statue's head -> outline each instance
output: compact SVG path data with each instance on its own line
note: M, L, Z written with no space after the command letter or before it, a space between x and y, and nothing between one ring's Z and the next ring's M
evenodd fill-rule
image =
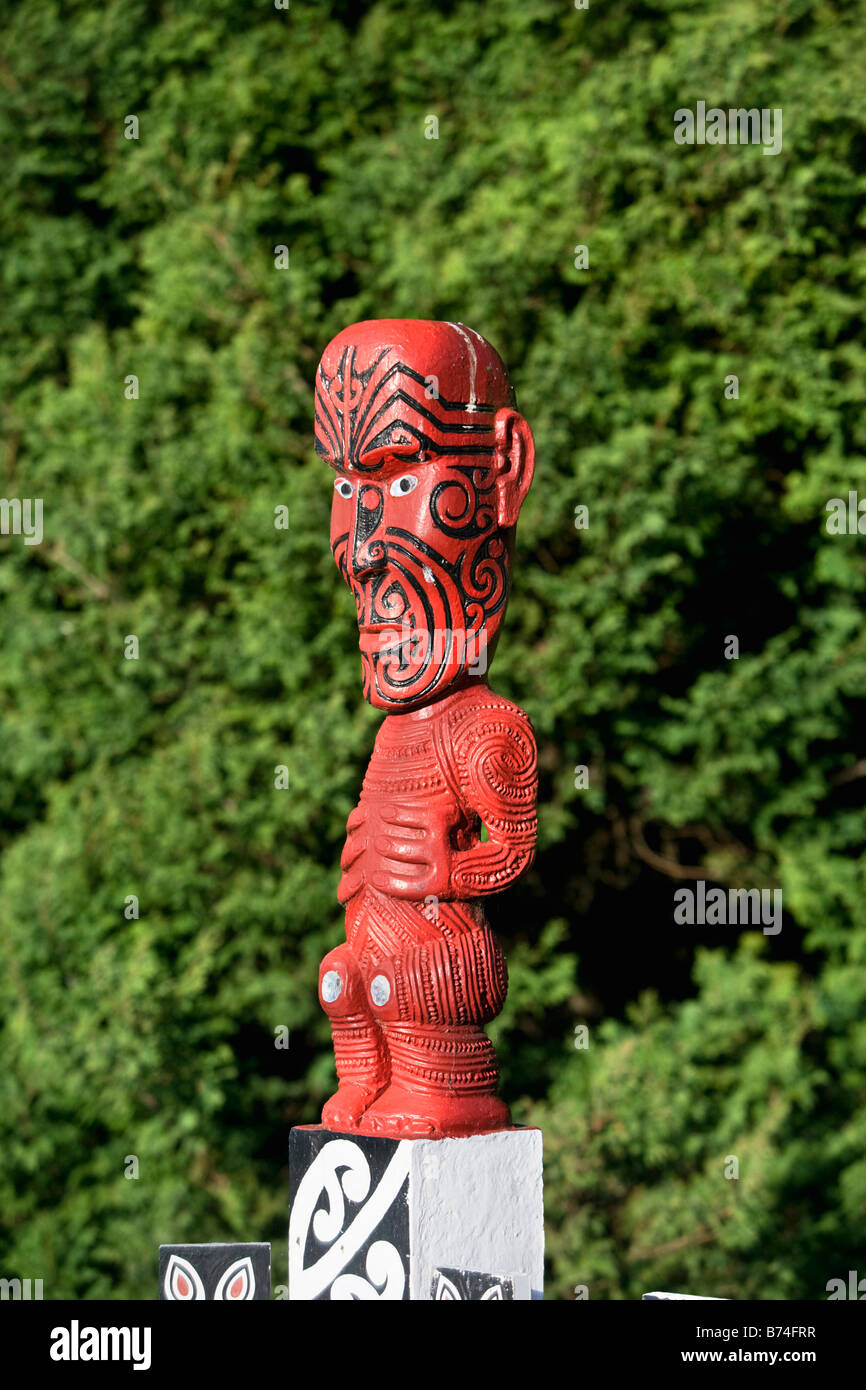
M316 377L315 449L335 470L331 539L335 561L356 598L366 698L376 707L394 712L420 708L484 674L493 655L508 596L513 538L519 510L533 478L534 448L530 427L516 409L513 389L500 357L485 339L462 324L420 320L372 320L348 326L326 347Z

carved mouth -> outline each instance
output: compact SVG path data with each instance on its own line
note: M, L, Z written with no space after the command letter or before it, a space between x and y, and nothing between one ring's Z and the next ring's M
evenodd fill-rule
M393 623L365 624L359 625L359 646L363 652L368 653L384 650L409 639L413 631L411 624Z

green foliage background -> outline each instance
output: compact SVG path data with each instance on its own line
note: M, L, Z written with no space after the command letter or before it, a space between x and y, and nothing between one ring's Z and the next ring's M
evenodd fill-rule
M345 322L381 315L462 319L489 337L510 364L539 448L536 481L521 521L515 591L493 683L528 709L538 734L542 775L540 856L530 877L493 906L513 985L495 1034L516 1119L545 1129L548 1297L636 1298L657 1287L728 1297L823 1298L828 1279L866 1268L866 985L864 537L826 534L825 501L866 485L866 359L861 328L866 259L866 10L844 0L594 0L584 12L561 0L343 3L138 0L0 3L1 495L44 498L44 544L0 536L0 1273L44 1279L46 1297L153 1297L159 1240L273 1239L276 1283L283 1283L287 1128L313 1119L332 1082L327 1026L315 1000L315 967L342 932L335 894L340 846L379 717L362 704L351 600L334 571L327 544L330 483L311 448L312 378L321 347ZM722 886L783 888L782 934L673 925L673 890L700 877ZM672 112L697 104L783 109L783 148L676 146ZM289 766L292 792L274 790L275 765ZM139 635L141 660L123 660L125 635ZM722 659L726 635L739 635L740 660ZM574 765L591 767L589 790L574 789ZM290 270L274 269L275 245L290 247ZM574 529L575 505L589 505L590 529ZM126 115L140 117L140 139L124 139ZM578 243L590 247L589 270L573 268ZM288 1052L273 1046L279 1024L292 1030ZM127 922L123 901L135 893L142 916ZM128 1154L140 1158L140 1180L123 1177ZM140 400L123 397L128 374L139 376ZM273 527L278 505L289 506L289 532ZM739 375L739 400L723 398L729 373Z

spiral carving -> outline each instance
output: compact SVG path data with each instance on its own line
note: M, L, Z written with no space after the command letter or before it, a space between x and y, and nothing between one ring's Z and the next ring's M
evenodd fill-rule
M536 828L535 803L537 791L537 752L531 726L526 716L515 706L504 703L474 711L475 718L462 718L452 736L456 763L463 793L488 826L508 834L513 841L534 841Z
M468 539L481 536L495 524L496 516L493 486L483 487L482 482L487 481L489 470L462 466L453 468L453 473L462 475L448 478L437 484L431 495L430 508L435 524L448 536L459 539Z

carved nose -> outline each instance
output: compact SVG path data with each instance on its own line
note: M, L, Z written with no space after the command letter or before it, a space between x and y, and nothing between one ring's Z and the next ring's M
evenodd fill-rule
M384 569L387 559L385 543L378 533L383 518L384 504L381 488L371 485L364 485L359 491L356 508L352 560L353 575L361 579Z
M384 570L386 563L386 553L384 544L380 542L375 542L363 550L355 553L352 567L354 575L359 579L363 579Z

